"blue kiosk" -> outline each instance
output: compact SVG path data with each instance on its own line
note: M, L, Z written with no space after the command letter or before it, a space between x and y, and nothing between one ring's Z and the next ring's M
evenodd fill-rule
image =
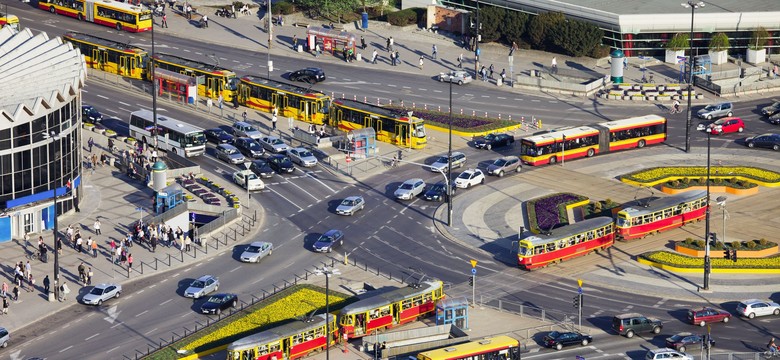
M442 325L451 324L456 326L461 329L469 329L468 320L469 300L465 297L461 297L459 298L446 298L439 301L436 306L436 325Z
M155 213L160 214L184 202L184 195L182 187L178 184L175 183L165 187L156 193L155 202Z

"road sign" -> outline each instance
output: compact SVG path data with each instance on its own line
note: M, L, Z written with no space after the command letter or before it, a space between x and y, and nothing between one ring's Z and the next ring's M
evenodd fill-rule
M582 287L579 287L578 290L578 294L583 294L583 290Z
M577 280L578 286L579 287L581 288L583 284L583 281L580 279Z
M472 268L471 273L473 274L471 275L475 275L477 274L477 270L476 268Z
M190 213L190 221L193 221L194 223L196 216L196 215L193 211L193 213Z
M475 268L477 265L477 260L470 260L470 262L473 268Z

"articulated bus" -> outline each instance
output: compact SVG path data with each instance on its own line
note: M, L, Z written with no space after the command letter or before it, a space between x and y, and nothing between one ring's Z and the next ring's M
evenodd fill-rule
M611 217L597 217L584 220L555 229L546 234L532 235L519 241L518 258L518 265L522 268L529 270L587 254L591 252L605 249L614 245L614 225Z
M154 58L154 63L159 68L197 78L198 80L198 95L215 99L222 95L224 102L231 102L236 94L237 88L239 81L234 72L230 70L224 69L213 65L168 54L160 53L155 53ZM151 71L146 72L147 80L151 80Z
M699 221L705 217L708 205L706 191L700 190L694 190L667 197L652 200L643 206L628 207L618 212L616 224L618 238L626 240L641 238L650 234L683 226L686 222Z
M330 97L318 91L311 91L306 88L257 76L248 75L241 78L239 85L239 103L251 108L269 112L274 108L280 109L279 115L283 117L292 117L297 120L320 125L325 123L330 104Z
M18 16L14 15L6 14L2 12L0 12L0 29L6 26L8 26L16 30L20 30L20 22Z
M341 310L339 322L343 336L354 338L369 335L375 331L411 322L435 312L435 303L444 296L443 291L443 285L441 281L427 281L415 285L397 289L360 300L346 306Z
M149 110L141 110L130 113L129 130L130 136L149 145L155 144L153 140L156 133L158 148L168 152L172 152L180 156L192 157L201 155L205 153L205 149L206 137L202 128L182 122L178 120L157 114L157 127L155 131L153 112Z
M141 32L151 30L152 24L152 11L141 5L134 5L127 3L111 0L39 0L38 5L39 9L66 16L115 28L120 31L123 30L131 32Z
M142 80L145 76L145 67L148 60L146 51L140 48L118 42L87 34L75 32L69 32L64 35L63 39L68 42L72 43L75 48L78 48L85 57L86 62L89 67L117 75Z
M568 160L632 148L642 148L648 145L663 143L667 138L667 118L655 115L643 116L576 127L566 127L521 139L521 159L526 164L536 166L536 165L553 164L559 161Z
M377 140L405 147L420 149L426 147L427 141L423 120L413 116L404 115L402 110L395 110L348 99L333 100L329 115L329 122L331 126L336 127L347 132L358 129L372 127L375 131Z
M326 314L315 315L310 321L294 321L235 341L227 346L227 360L294 360L305 356L313 351L323 349L334 344L338 336L338 329L334 315L328 314L328 319L330 323L326 325ZM330 335L326 337L326 327Z
M417 355L417 360L521 360L521 351L519 341L509 336L501 335L499 336L489 337L465 343L455 345L451 345L446 347L422 352Z

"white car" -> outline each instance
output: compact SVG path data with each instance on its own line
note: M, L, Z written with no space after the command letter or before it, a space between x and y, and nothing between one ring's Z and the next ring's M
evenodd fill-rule
M252 191L261 190L265 188L264 183L252 170L240 170L233 173L233 181L240 186L245 189Z
M289 150L289 146L283 142L280 138L273 136L264 136L257 141L267 150L272 152L276 154L283 153Z
M660 349L649 350L646 354L645 359L648 360L694 360L694 357L685 353L682 353L672 349L668 348L662 348Z
M737 305L736 312L740 315L752 319L757 316L780 315L780 305L774 302L756 299L751 299L742 301Z
M485 182L485 175L481 170L477 169L468 169L460 174L455 180L456 187L461 188L468 188L475 185L482 184Z
M272 255L273 247L272 243L259 241L257 242L253 242L241 253L240 259L242 262L255 263L259 262L263 257Z
M398 199L403 200L410 200L420 195L423 191L425 187L425 182L419 178L414 178L406 181L400 185L398 189L394 192L394 196Z
M313 167L317 165L318 161L311 151L304 148L298 147L299 148L294 148L287 151L287 154L293 162L305 167Z
M102 305L103 302L113 298L119 298L121 293L122 289L121 285L115 284L107 284L99 284L93 287L91 291L82 298L82 303L89 305Z
M466 71L462 70L454 70L447 73L440 73L439 77L439 81L442 82L448 81L462 85L466 83L469 83L473 81L473 77Z

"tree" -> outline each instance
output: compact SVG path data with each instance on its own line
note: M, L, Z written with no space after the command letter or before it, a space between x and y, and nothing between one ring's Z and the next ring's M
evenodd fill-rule
M346 14L353 12L360 7L364 3L360 0L296 0L296 5L302 6L319 14L320 15L330 19L335 19L340 22L341 18Z
M480 8L479 20L481 25L481 30L478 31L481 36L481 42L493 42L499 39L502 36L501 29L504 25L503 20L507 14L505 8L490 6Z
M670 41L667 42L665 47L670 50L675 51L680 51L689 48L689 35L686 33L676 33Z
M759 27L753 31L748 47L753 50L759 50L764 49L767 43L767 39L769 35L768 31L763 27Z
M553 43L552 38L552 34L559 30L561 26L565 21L565 16L559 12L546 12L533 17L530 22L528 28L528 35L532 45L538 49L548 49L552 47Z
M603 36L603 31L593 24L577 20L569 20L559 26L557 31L552 32L555 45L559 47L570 55L577 57L583 56L592 52L592 50L601 44L601 40Z
M526 31L530 16L526 13L518 11L507 11L502 30L503 37L507 42L509 44L516 43L520 43L522 37Z
M727 50L730 46L729 38L726 34L721 32L717 34L712 37L709 44L709 48L714 51L720 51Z

